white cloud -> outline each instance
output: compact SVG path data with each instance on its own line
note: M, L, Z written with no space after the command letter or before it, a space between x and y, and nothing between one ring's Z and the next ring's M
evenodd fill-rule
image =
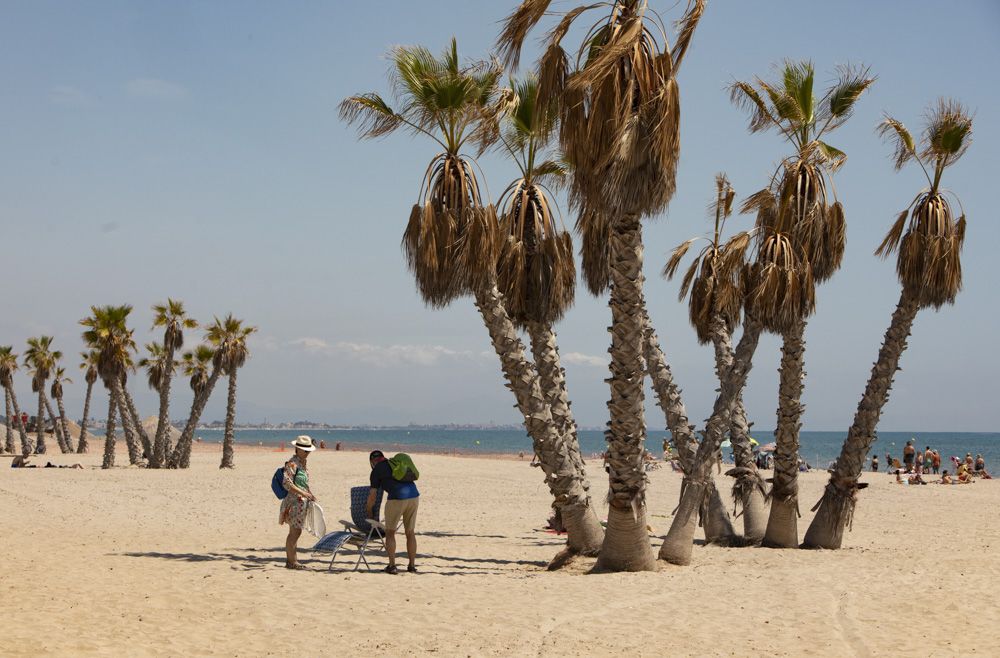
M482 358L484 354L470 351L461 351L438 345L419 345L403 344L381 345L343 341L331 344L322 339L314 337L301 337L288 343L310 354L344 358L380 367L388 367L406 365L431 366L446 360L472 360Z
M68 85L57 85L49 89L49 97L50 101L56 104L72 107L91 107L96 105L96 100L88 93L76 87Z
M562 355L562 361L569 364L602 367L607 367L609 363L608 357L593 356L577 352L570 352Z
M130 94L137 97L160 100L180 100L188 97L188 90L181 85L160 79L154 78L139 78L131 80L127 84L127 89Z

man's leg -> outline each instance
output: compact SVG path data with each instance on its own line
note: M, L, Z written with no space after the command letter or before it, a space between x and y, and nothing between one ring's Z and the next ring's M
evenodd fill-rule
M417 547L415 533L413 529L408 529L406 532L406 544L409 563L409 567L415 567L415 559Z
M390 568L395 566L396 547L395 528L387 526L386 529L385 544Z

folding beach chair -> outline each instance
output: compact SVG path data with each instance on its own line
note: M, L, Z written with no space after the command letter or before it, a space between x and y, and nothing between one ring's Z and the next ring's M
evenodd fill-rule
M350 509L352 521L341 520L344 529L326 534L312 548L312 552L331 552L332 554L328 570L332 570L333 563L341 549L348 543L358 548L358 558L354 568L355 572L363 561L368 571L372 570L366 559L366 551L373 542L380 545L385 552L384 538L385 526L378 519L383 493L381 489L377 491L372 518L366 518L365 508L370 488L367 486L351 487L350 494Z

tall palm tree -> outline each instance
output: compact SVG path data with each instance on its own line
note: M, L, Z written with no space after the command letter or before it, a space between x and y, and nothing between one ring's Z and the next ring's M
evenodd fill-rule
M852 114L856 101L876 81L864 67L843 67L838 71L836 81L819 100L814 95L815 66L809 61L797 62L785 60L778 69L779 79L771 83L757 77L753 83L737 81L730 86L731 100L750 113L750 132L775 129L795 148L794 153L781 162L768 187L751 196L742 209L757 212L757 224L764 234L786 236L798 259L808 271L807 287L827 280L839 269L844 252L845 224L843 208L839 202L830 203L827 194L832 174L846 161L846 154L824 141L826 135L844 124ZM763 542L766 546L790 548L798 545L797 518L798 437L802 411L801 396L803 390L806 314L800 305L779 309L773 324L768 312L761 315L767 329L781 334L783 339L777 416L775 465L770 514Z
M113 468L115 461L115 415L117 411L121 417L131 464L139 463L140 455L131 426L123 392L123 383L132 364L132 355L135 349L133 333L127 326L128 317L132 309L131 305L112 306L91 307L92 315L81 320L80 324L86 329L82 336L85 344L90 348L97 351L97 371L109 393L109 408L102 468Z
M174 355L183 345L184 340L183 333L185 329L194 329L198 326L197 321L187 316L182 302L168 298L166 303L153 306L154 315L153 328L162 327L164 331L163 348L163 362L167 367L159 373L156 389L159 394L159 413L156 433L154 439L154 448L150 463L150 468L161 468L169 451L169 397L172 378L176 362ZM152 378L149 385L153 387Z
M183 353L181 362L184 374L190 378L190 385L194 395L190 412L184 429L168 460L168 468L188 468L190 464L190 457L194 432L206 404L222 372L215 360L215 349L209 345L197 345L194 350Z
M59 414L59 421L61 426L64 445L64 452L69 453L73 452L69 430L65 409L63 402L63 383L73 383L70 378L66 377L65 368L57 366L55 372L50 390L51 397L56 401Z
M227 404L222 457L220 468L233 468L235 406L237 389L237 373L245 364L250 355L247 345L247 338L257 331L257 327L245 326L242 320L236 318L230 313L222 320L217 319L207 328L207 340L215 348L214 365L229 378Z
M18 355L13 352L12 346L0 346L0 383L3 387L14 413L14 421L18 427L22 455L26 457L31 454L33 448L25 428L13 383L13 374L18 368ZM8 436L8 449L13 452L12 440ZM10 421L10 415L8 411L8 421Z
M12 420L12 407L10 394L4 386L5 402L5 416L6 420L5 431L5 437L4 452L13 453L15 452L15 447L13 435L13 430L11 426Z
M87 424L89 417L91 398L94 384L97 380L98 376L98 363L99 353L92 349L81 353L81 362L79 367L84 371L84 375L87 386L83 411L83 415L80 424L80 435L77 447L77 453L82 454L88 452L89 448L87 440Z
M668 279L673 277L686 254L697 241L704 239L707 243L694 259L683 277L679 295L680 301L688 296L689 318L700 344L713 344L716 356L716 371L720 381L725 375L724 364L733 362L731 337L740 320L745 284L744 277L743 246L750 238L749 234L741 233L734 237L731 245L722 241L726 221L732 212L735 193L724 173L716 175L716 198L710 208L714 224L710 237L689 239L674 249L662 273ZM729 472L736 480L733 491L736 504L743 507L745 537L755 543L762 539L766 520L765 512L766 488L753 460L747 421L741 395L728 430L736 459L736 468ZM726 542L726 513L724 507L720 512L716 509L705 517L706 541L717 543ZM712 480L708 482L710 507L722 505ZM723 331L714 331L715 323L720 321Z
M138 361L138 367L145 369L149 388L160 393L164 384L165 378L172 374L179 363L172 359L172 354L168 357L168 352L160 343L146 343L147 356ZM153 453L150 457L149 468L159 468L163 462L157 462L155 457L156 447L156 441L154 437L153 444ZM163 451L170 447L166 446Z
M399 47L391 50L393 91L397 110L375 92L346 98L340 105L340 116L349 123L359 125L362 138L375 138L403 129L433 140L441 149L426 171L403 238L403 250L422 299L432 307L443 307L461 295L472 293L479 310L540 461L548 486L558 506L565 500L578 500L582 486L577 469L567 451L556 452L555 446L562 445L534 365L525 358L524 347L509 316L497 284L498 227L493 207L484 204L473 162L463 151L468 146L477 143L482 150L497 138L493 101L502 71L496 61L460 66L455 39L440 59L422 47ZM569 548L590 552L589 542L570 527Z
M549 35L539 65L539 76L546 98L559 98L561 110L560 142L567 159L573 164L570 199L579 212L578 225L583 237L584 262L607 263L607 270L598 270L598 276L609 275L611 316L610 419L607 432L609 465L608 527L596 569L601 570L651 570L656 568L646 529L644 453L645 425L643 402L645 319L643 293L641 218L663 212L673 195L679 148L679 96L676 75L704 9L704 0L691 0L681 21L673 49L659 19L646 0L618 0L568 10ZM525 38L547 12L549 0L524 0L507 20L499 40L503 58L516 66ZM590 28L576 52L576 67L561 43L579 17L594 8L609 12ZM599 258L589 259L587 253L600 254Z
M919 144L901 122L888 116L878 129L895 141L895 166L898 171L910 160L918 162L929 183L900 214L875 253L884 258L897 251L897 273L902 286L900 298L841 452L822 497L815 508L816 514L804 538L805 547L837 549L841 546L845 527L851 524L862 467L872 443L881 412L889 397L889 392L916 315L920 309L952 304L962 285L960 252L964 241L966 222L964 213L956 219L949 195L961 206L956 197L940 186L944 171L962 157L972 142L972 116L958 101L942 99L930 108L922 138Z
M498 200L501 246L496 281L514 326L527 331L542 389L558 432L559 442L550 448L556 454L567 452L578 474L557 485L555 509L562 526L572 529L571 553L597 554L603 539L603 531L589 495L589 486L579 444L553 325L561 319L574 300L576 275L571 236L562 224L550 188L561 184L567 174L564 163L546 157L557 126L556 106L551 101L548 108L538 108L539 86L537 77L530 74L519 80L512 79L508 88L502 90L497 107L497 141L520 172L519 178L509 184Z
M37 437L35 448L36 455L46 453L45 434L45 421L46 405L45 385L55 366L55 361L61 357L61 352L51 350L53 338L49 336L30 337L27 342L28 348L24 355L24 364L32 369L32 391L38 394L38 412L36 420ZM60 434L57 429L56 434Z

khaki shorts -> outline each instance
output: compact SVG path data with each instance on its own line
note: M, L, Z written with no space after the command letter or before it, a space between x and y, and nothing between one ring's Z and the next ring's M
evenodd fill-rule
M394 531L398 526L402 517L405 532L412 533L415 527L415 522L419 501L419 497L400 500L387 500L385 508L385 524L387 529Z

